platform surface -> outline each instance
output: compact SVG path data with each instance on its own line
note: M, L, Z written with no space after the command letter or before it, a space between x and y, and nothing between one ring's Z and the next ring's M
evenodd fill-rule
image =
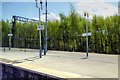
M18 50L12 49L11 51L7 50L4 52L5 51L0 51L0 62L5 62L3 63L11 64L15 66L18 66L24 68L29 69L40 72L47 74L48 74L63 78L118 78L118 55L109 55L103 54L89 53L89 55L88 59L81 59L85 57L85 53L79 52L75 52L57 51L52 51L50 50L48 51L46 56L42 56L41 60L39 57L39 51L33 50L29 50L25 52L23 51L25 50Z

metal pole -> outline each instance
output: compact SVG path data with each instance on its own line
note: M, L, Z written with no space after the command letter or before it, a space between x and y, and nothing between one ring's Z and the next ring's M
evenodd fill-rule
M86 58L88 58L88 14L86 14L86 35L87 33L86 38Z
M5 35L4 37L4 53L5 51Z
M11 42L12 42L12 46L14 49L15 43L15 36L16 26L15 28L16 22L16 16L12 16L12 27L11 31L12 29L12 34L13 34Z
M11 43L10 36L8 36L9 38L9 51L10 49L11 45L10 41ZM10 28L9 30L9 35L10 33Z
M9 51L11 48L11 37L9 35Z
M45 12L46 16L46 27L45 36L44 40L45 38L44 43L45 43L44 46L44 55L46 55L47 49L47 30L48 26L47 21L47 0L46 1L46 14Z
M9 51L11 48L11 37L12 35L9 36ZM11 34L11 28L10 26L9 33L10 34Z
M39 30L39 34L40 44L40 54L39 55L41 59L42 57L42 52L41 39L41 30ZM41 22L40 17L40 8L38 8L39 10L39 23L38 23L40 26L40 20Z

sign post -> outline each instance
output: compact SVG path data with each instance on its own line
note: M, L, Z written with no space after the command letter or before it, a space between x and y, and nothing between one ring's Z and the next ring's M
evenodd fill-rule
M35 0L36 4L36 8L38 8L39 14L39 20L38 25L40 25L40 26L37 27L38 31L39 29L39 33L40 45L40 56L39 54L40 58L42 58L42 51L41 38L41 30L44 29L42 25L41 27L40 23L41 19L40 21L41 17L40 19L40 10L42 10L42 2L43 4L42 0ZM39 1L40 5L38 7L38 3Z
M38 27L37 25L37 30L39 30L39 34L40 46L40 59L42 56L42 51L41 38L41 30L44 30L44 26L43 25L39 25Z
M14 35L12 34L8 34L9 38L9 51L11 48L11 37Z
M85 59L89 58L88 57L88 36L92 35L90 34L92 33L88 33L88 16L89 18L88 13L86 13L84 14L86 21L86 33L83 33L82 36L86 36L86 55Z

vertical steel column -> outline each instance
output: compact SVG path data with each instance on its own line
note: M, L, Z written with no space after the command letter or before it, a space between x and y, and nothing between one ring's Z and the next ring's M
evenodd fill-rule
M47 30L48 26L47 21L47 0L46 1L46 13L45 11L46 17L46 28L44 40L44 55L46 55L47 49Z
M40 54L39 55L41 59L42 57L42 51L41 38L41 30L39 30L39 34L40 46ZM38 9L39 13L39 23L38 24L40 25L41 18L40 17L40 8L38 8L39 10Z
M15 35L16 27L15 26L16 22L16 18L15 17L17 16L12 16L12 32L13 36L11 40L12 42L12 47L14 47L15 43L14 44L15 40Z
M9 30L9 34L11 34L7 36L9 36L9 51L11 48L11 36L12 38L11 31L11 27L9 27L10 29ZM9 26L9 25L8 24L8 26Z
M88 58L88 13L85 14L86 24L86 57L84 58Z
M86 58L88 58L88 14L86 14L86 34L87 32L86 39Z
M36 8L38 8L39 14L39 19L38 26L40 26L40 20L41 22L40 17L40 8L42 10L42 0L40 0L40 4L41 6L38 7L38 3L37 5L38 1L39 0L35 0L36 2ZM42 57L42 51L41 38L41 30L39 30L39 34L40 46L40 52L39 55L41 59Z
M11 48L11 36L9 36L9 51Z

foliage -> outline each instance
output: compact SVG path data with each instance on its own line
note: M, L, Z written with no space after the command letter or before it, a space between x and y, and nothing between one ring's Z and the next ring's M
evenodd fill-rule
M78 51L85 52L86 50L86 38L84 37L82 37L82 33L85 33L86 31L86 22L84 18L75 12L74 8L71 8L71 12L70 12L69 16L65 16L64 14L60 13L60 21L55 20L53 21L48 21L48 49L58 50L73 51ZM93 35L89 37L89 51L92 52L100 53L115 54L120 54L120 24L120 16L116 15L107 17L105 18L101 16L97 16L95 15L92 20L91 19L88 23L89 32L93 33L91 34ZM39 48L39 37L37 29L37 23L29 22L27 23L17 22L16 27L17 28L15 36L16 38L15 42L16 44L15 48L16 47L21 47L26 48L24 47L31 48ZM10 22L8 21L3 21L3 19L0 23L2 23L2 39L5 43L6 41L6 46L8 46L8 39L9 39L7 35L8 34L10 29L11 29L9 25L10 25ZM45 30L43 31L42 32L42 44L43 46L44 36ZM5 45L4 42L2 45ZM44 24L43 22L42 24Z

